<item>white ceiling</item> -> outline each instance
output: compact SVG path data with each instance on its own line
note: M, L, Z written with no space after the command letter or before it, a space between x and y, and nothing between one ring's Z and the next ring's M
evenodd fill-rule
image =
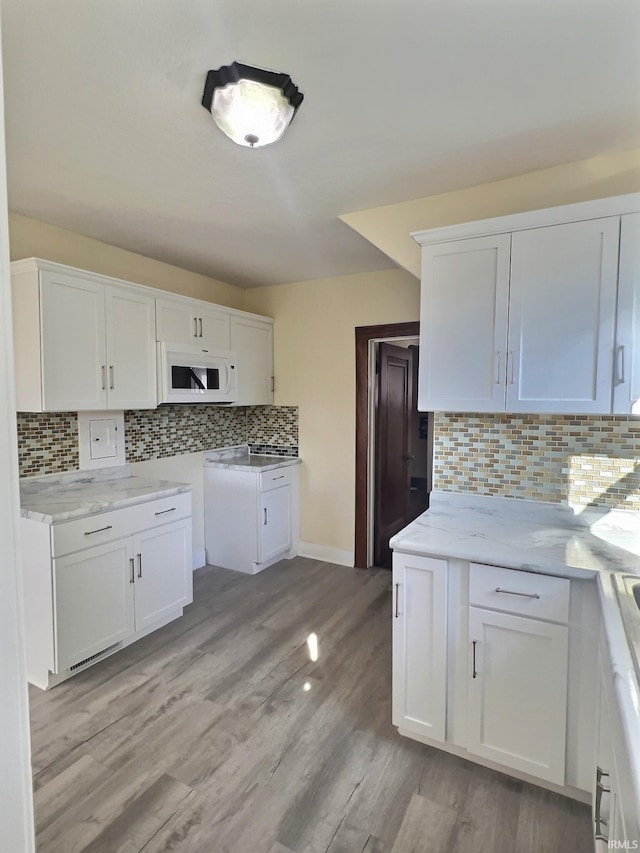
M9 198L11 210L183 267L246 287L393 267L389 259L337 218L339 214L431 195L640 144L640 1L630 0L1 0L4 60ZM200 103L206 71L235 60L289 73L306 97L294 122L279 144L254 150L236 146L219 131Z

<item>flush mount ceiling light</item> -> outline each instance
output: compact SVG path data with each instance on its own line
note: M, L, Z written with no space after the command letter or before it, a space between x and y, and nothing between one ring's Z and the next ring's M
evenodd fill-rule
M208 72L201 104L210 111L218 127L237 144L254 148L271 144L279 140L292 120L304 97L288 75L233 62L229 65Z

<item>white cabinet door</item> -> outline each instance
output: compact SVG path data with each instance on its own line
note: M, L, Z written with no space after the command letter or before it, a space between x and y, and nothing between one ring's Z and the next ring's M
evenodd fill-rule
M68 556L57 558L53 562L55 653L56 673L64 670L87 659L132 634L134 629L133 598L134 591L131 540L126 539L99 546Z
M509 356L506 409L515 412L606 413L611 412L611 395L615 312L618 262L619 216L524 231L512 234L509 326Z
M155 326L155 300L134 290L115 287L106 287L106 319L108 386L108 409L132 409L155 408L157 404Z
M189 585L191 574L191 525L189 520L181 520L140 534L134 537L133 552L135 560L135 626L136 632L147 629L167 616L173 611L186 605L192 600Z
M264 562L280 554L290 550L292 543L292 508L291 501L292 489L289 485L261 493L261 506L259 520L259 563Z
M105 341L105 311L104 288L101 283L57 273L41 272L41 296L43 407L45 411L103 410L107 404L107 365Z
M156 322L157 340L179 344L196 344L199 330L197 313L191 302L185 299L183 304L172 301L166 301L156 298Z
M441 742L445 741L446 725L447 656L447 564L445 560L395 553L393 557L394 606L393 621L393 691L392 696L393 724L408 733L412 733Z
M623 216L621 224L616 342L615 355L614 392L613 413L618 414L640 414L640 212Z
M568 639L567 627L504 613L469 607L469 634L468 749L471 753L559 785L564 785L565 769Z
M238 385L237 405L273 404L273 323L232 315L231 320L231 349L237 353Z
M421 320L418 408L423 411L464 411L481 412L504 411L509 281L510 235L499 235L425 246L422 251Z
M186 299L179 301L156 299L157 321L157 340L173 343L190 344L199 344L224 349L230 349L230 314L222 309L203 307L201 303Z
M198 311L198 322L199 330L198 341L202 344L213 348L230 349L230 314L222 310L217 310L212 308Z

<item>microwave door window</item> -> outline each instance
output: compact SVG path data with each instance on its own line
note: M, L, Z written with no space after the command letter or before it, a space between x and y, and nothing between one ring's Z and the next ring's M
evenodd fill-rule
M203 381L206 377L206 368L195 368L188 366L172 365L171 370L171 386L173 390L192 390L205 391L207 387Z
M206 368L206 386L208 390L220 390L220 373L219 369L215 368Z

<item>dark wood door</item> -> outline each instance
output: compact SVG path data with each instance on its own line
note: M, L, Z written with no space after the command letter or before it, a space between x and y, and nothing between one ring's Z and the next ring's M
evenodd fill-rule
M388 544L391 537L428 507L428 470L427 459L421 460L420 431L420 417L417 412L417 363L418 351L416 347L405 348L382 342L378 348L377 373L375 480L374 517L374 562L376 566L391 568L391 552ZM422 486L415 487L419 480ZM416 471L416 462L420 469Z

